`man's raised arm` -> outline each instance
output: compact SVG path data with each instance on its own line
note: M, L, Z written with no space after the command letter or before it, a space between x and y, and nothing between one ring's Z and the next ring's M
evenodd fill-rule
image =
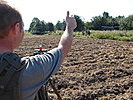
M63 58L62 61L64 58L71 49L72 42L73 38L73 31L76 27L77 25L76 20L72 17L70 17L69 12L70 11L67 11L66 22L66 28L62 36L61 37L60 41L58 45L58 49L59 47L62 51L63 55Z

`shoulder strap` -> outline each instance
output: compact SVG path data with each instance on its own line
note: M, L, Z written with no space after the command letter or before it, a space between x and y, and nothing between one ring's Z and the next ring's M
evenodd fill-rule
M25 62L24 58L22 61L21 59L18 55L14 53L6 52L7 53L3 53L0 57L0 100L7 100L4 98L7 98L7 94L5 95L6 92L10 94L11 91L15 93L11 93L17 96L16 97L15 99L14 97L16 96L12 96L13 99L9 99L12 100L20 100L18 99L20 96L18 95L21 95L17 92L21 92L17 90L19 90L19 85L18 80L19 82L20 71L24 68ZM15 87L17 88L14 88ZM4 96L1 96L2 95Z

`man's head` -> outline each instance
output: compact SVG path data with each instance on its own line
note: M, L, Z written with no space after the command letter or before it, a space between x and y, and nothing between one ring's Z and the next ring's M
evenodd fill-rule
M1 40L8 37L10 34L11 39L12 37L11 38L12 34L16 39L17 40L13 39L17 42L21 42L23 35L23 28L24 24L23 26L23 21L20 13L14 8L8 5L7 2L0 0L0 40ZM19 43L16 43L17 46Z

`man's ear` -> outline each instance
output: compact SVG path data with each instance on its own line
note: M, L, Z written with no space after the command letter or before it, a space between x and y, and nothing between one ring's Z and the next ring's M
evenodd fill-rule
M21 24L17 23L13 26L15 27L12 27L10 31L12 31L12 34L17 35L20 31L20 25Z
M20 31L20 23L16 23L14 27L14 30L17 35Z

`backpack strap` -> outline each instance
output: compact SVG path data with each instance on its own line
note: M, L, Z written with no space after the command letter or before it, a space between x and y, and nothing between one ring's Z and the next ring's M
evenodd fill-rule
M17 98L20 98L20 94L19 91L20 93L19 88L20 90L19 81L20 71L24 68L25 64L26 64L24 58L22 61L21 59L18 55L14 53L13 53L8 52L4 53L0 56L0 98L1 96L2 97L1 95L4 95L5 93L9 93L12 92L10 91L15 92L11 94L16 96L16 97L15 99L13 95L12 97L14 99L9 99L12 100L20 100ZM5 100L7 99L3 99L6 98L7 94L4 96L3 97L4 98L1 98L0 99L1 100Z

